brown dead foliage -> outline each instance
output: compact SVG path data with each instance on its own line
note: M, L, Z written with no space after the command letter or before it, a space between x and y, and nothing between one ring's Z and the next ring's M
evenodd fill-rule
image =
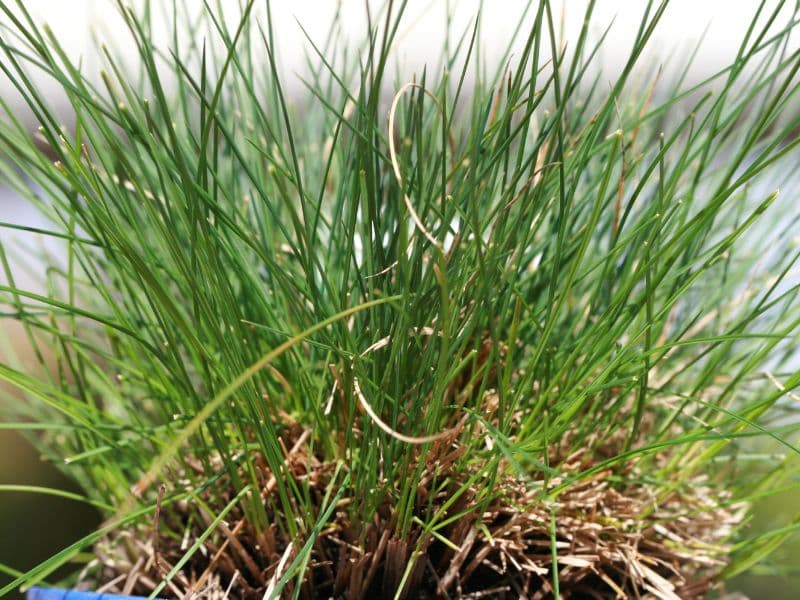
M463 486L470 473L453 470L465 448L455 435L436 442L426 455L425 470L417 492L415 513L422 521L430 507L439 508L460 489L465 489L444 515L457 517L430 537L418 523L399 538L395 512L388 498L369 523L355 522L350 505L357 506L358 498L343 498L316 541L300 592L300 598L393 598L411 561L401 598L553 598L553 540L555 544L560 595L564 598L699 598L713 586L713 576L724 563L726 548L721 544L741 517L741 509L724 508L720 492L696 477L668 492L649 483L638 461L584 475L599 460L620 451L621 436L588 438L580 451L560 458L555 447L550 459L569 482L555 500L545 501L545 492L565 483L562 479L524 481L509 473L499 477L481 515L477 503L487 490ZM305 539L290 540L276 525L257 531L237 505L180 570L160 596L183 598L262 598L285 571ZM186 502L161 509L157 558L154 552L152 529L140 527L103 540L95 546L96 559L87 567L84 582L102 582L102 592L149 594L215 518L205 509ZM334 468L308 452L309 431L288 430L285 443L286 476L305 483L321 507ZM280 520L272 501L276 480L260 457L261 496L274 524ZM223 507L236 493L230 480L222 480L203 496L213 510ZM654 457L647 468L656 469L669 458L666 454ZM296 578L282 590L285 598L293 595ZM434 487L431 482L446 480L449 485Z

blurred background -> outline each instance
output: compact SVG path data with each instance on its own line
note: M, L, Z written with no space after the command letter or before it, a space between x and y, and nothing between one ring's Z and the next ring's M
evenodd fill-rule
M668 58L667 68L681 69L692 48L703 38L700 51L688 74L689 84L701 81L731 63L759 2L754 0L672 0L644 62L655 71ZM0 566L0 587L14 574L5 567L25 570L85 534L100 521L95 511L72 501L28 493L0 492ZM116 52L125 55L124 28L113 0L25 0L24 5L36 19L47 22L73 59L81 58L84 72L99 77L100 61L96 41L106 42ZM296 92L302 89L294 73L304 69L303 50L307 45L297 20L314 40L322 40L336 11L341 10L343 28L352 39L361 39L367 26L363 0L327 1L295 0L272 2L272 17L278 37L278 48L288 90ZM402 73L421 73L425 65L436 66L449 12L451 31L457 34L468 28L480 6L479 1L411 0L395 52ZM23 484L73 489L59 465L45 463L21 433L0 425L0 484ZM596 8L591 35L597 38L605 27L614 22L598 62L612 81L627 55L646 3L642 0L602 0ZM60 254L58 244L46 243L36 236L0 228L5 246L20 250L10 257L20 288L40 289L45 264L35 256ZM527 3L521 0L485 3L481 39L489 65L500 56ZM764 568L736 581L734 587L753 598L797 598L800 594L800 583ZM0 220L36 227L46 225L41 216L0 182ZM36 364L18 325L6 317L0 320L0 364L15 356L23 363ZM774 497L760 506L753 528L757 530L786 522L797 511L798 499L791 494ZM554 8L563 15L565 40L574 39L581 26L587 1L553 1ZM0 73L0 96L33 132L37 126L9 80ZM59 100L58 87L42 78L39 85L51 96L67 126L71 123L67 106ZM154 10L154 30L168 39L172 2L164 2L164 19ZM800 541L782 547L783 558L800 562ZM221 2L233 24L239 15L238 2ZM195 11L203 4L199 0L179 2ZM0 0L0 4L13 7L12 0ZM5 15L0 15L0 23L9 23Z

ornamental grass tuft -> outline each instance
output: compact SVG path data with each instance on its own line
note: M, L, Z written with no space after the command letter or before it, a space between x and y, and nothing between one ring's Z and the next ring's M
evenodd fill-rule
M645 51L668 3L641 3L641 22L624 66L610 80L597 59L608 38L591 41L592 1L579 36L564 44L550 3L531 3L496 67L484 58L478 16L466 31L443 33L440 63L411 74L397 68L392 51L406 10L405 1L371 7L363 37L346 41L340 13L324 39L308 37L306 70L285 76L268 3L245 2L232 25L219 5L119 7L134 65L103 45L104 71L96 78L19 1L0 7L9 24L0 37L0 66L39 123L33 137L4 98L0 142L2 179L46 214L48 227L0 224L54 238L62 252L29 263L40 277L40 291L19 286L19 249L0 242L2 318L21 322L35 359L26 363L9 353L0 378L18 390L3 397L4 427L19 428L76 482L105 519L101 526L0 590L39 585L68 562L81 570L61 585L175 598L697 598L763 561L800 526L800 517L763 532L747 529L755 502L771 493L798 488L800 310L798 306L798 75L800 52L790 38L800 14L785 2L761 2L732 63L701 83L688 83L686 64L658 66ZM38 84L43 75L56 83L71 107L68 128ZM156 39L153 22L165 17L172 35ZM54 489L0 486L0 490L66 494Z

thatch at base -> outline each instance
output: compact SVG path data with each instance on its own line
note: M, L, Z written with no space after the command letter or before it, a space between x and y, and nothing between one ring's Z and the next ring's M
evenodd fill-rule
M341 499L328 525L318 536L301 590L301 598L393 598L415 547L420 551L406 580L403 598L553 598L553 531L557 556L559 592L563 598L700 598L713 584L713 577L724 564L726 549L723 543L741 517L743 507L725 508L720 493L696 478L665 495L645 478L636 462L616 471L602 470L565 488L555 502L543 502L541 489L507 475L497 481L495 493L480 516L471 510L478 493L470 487L448 510L447 515L462 515L423 540L424 528L416 523L402 540L397 537L394 510L387 504L371 523L354 523L347 508L355 499ZM262 598L283 572L304 540L287 540L274 525L257 533L237 506L180 570L161 595L183 598ZM84 572L83 582L102 582L101 592L149 594L215 517L201 507L185 503L161 512L156 558L152 532L144 528L122 532L95 545L96 558ZM425 463L428 469L418 490L416 509L421 519L429 506L441 506L468 475L447 473L463 449L455 438L437 442ZM292 448L286 451L286 472L297 480L303 479L321 504L332 473L332 465L320 462L307 452L308 433L294 430ZM563 458L557 467L564 475L586 469L598 454L596 447ZM205 498L214 509L231 500L236 490L221 483ZM427 485L434 477L451 477L453 484L431 500ZM267 499L276 482L264 465L262 498ZM617 440L608 440L600 450L616 451ZM663 465L669 456L656 456L650 468ZM294 582L284 587L284 595L292 595ZM563 482L550 479L548 490Z

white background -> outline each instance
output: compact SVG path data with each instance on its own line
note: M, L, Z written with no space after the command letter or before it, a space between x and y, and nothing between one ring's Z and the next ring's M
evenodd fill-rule
M690 73L690 81L699 81L730 63L759 4L758 0L672 0L655 33L647 60L656 68L662 60L673 58L673 63L680 63L705 32L705 39ZM25 5L35 19L48 24L74 60L81 58L86 74L96 77L102 67L93 36L116 47L122 54L133 55L125 29L114 0L25 0ZM451 6L454 19L451 34L467 29L482 3L477 0L410 0L395 49L395 56L408 76L435 65L440 53L447 9ZM272 0L273 23L278 37L278 52L292 90L292 72L302 69L303 51L308 45L297 22L302 23L314 41L322 42L338 3L334 0ZM614 21L600 59L610 79L619 68L628 52L646 4L645 0L598 0L592 20L591 34L595 39L603 28ZM536 4L518 0L491 0L483 3L482 43L490 63L503 49L526 6L534 13ZM565 15L565 40L575 42L588 0L552 0L553 11L557 19ZM341 0L342 20L350 39L363 40L366 25L364 0ZM153 0L154 11L160 16L155 19L157 35L167 44L169 27L159 12L172 3ZM0 94L24 115L24 106L11 88L8 80L0 72ZM230 24L234 25L239 13L237 0L220 0ZM202 8L201 0L185 0L185 4L193 14ZM263 21L265 2L258 0L255 13ZM57 87L51 82L42 81L42 87L57 96ZM771 12L779 2L768 0L764 12ZM384 2L370 1L376 13ZM142 0L132 0L131 5L141 7ZM13 6L13 0L3 0L7 6ZM0 24L9 20L2 14ZM777 22L786 23L783 16Z

